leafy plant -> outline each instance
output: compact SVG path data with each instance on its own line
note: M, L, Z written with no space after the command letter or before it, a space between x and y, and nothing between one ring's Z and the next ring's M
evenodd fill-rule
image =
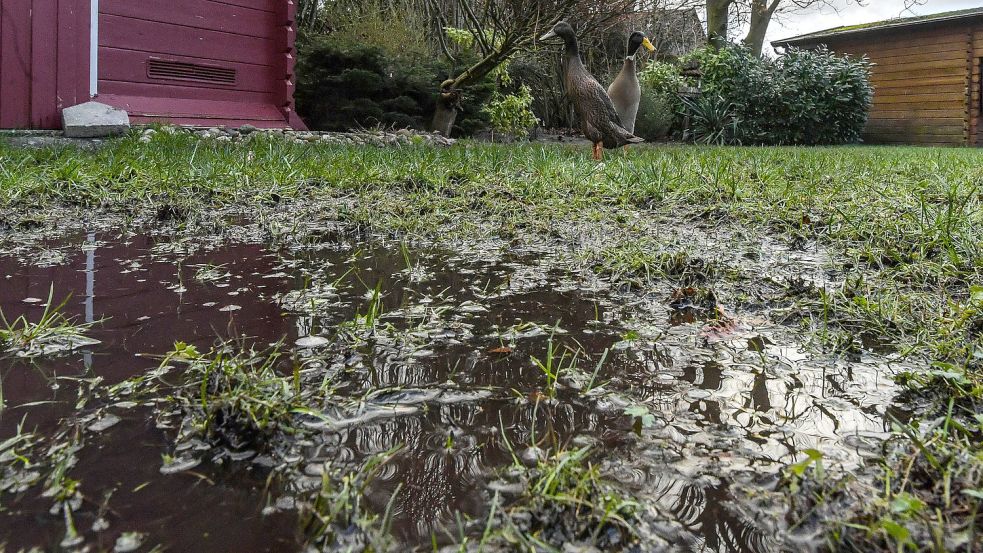
M525 136L534 127L539 124L539 120L531 110L533 100L530 87L522 85L516 94L503 95L496 92L492 98L482 109L488 116L493 129L499 133L516 136Z
M557 381L562 374L576 369L579 354L579 350L574 350L572 354L568 349L554 341L555 327L547 342L547 350L545 358L541 360L535 356L531 356L532 363L542 372L546 379L545 386L546 396L551 399L556 397Z
M681 101L675 93L668 93L652 92L643 88L634 130L634 134L648 140L661 140L669 135L678 117L679 106Z
M679 68L673 64L657 61L652 61L645 66L638 74L638 79L641 86L645 91L658 94L678 94L680 88L686 84L685 79L681 76Z
M735 113L735 106L725 100L722 96L705 95L696 99L684 98L683 103L683 115L688 118L689 124L684 134L684 138L698 143L712 145L732 145L741 143L741 120Z
M395 545L391 532L393 516L393 505L401 489L401 485L396 488L382 516L370 512L365 499L369 487L382 468L398 453L400 447L372 455L355 472L347 472L331 467L322 473L321 488L310 504L303 505L301 509L302 530L309 543L317 544L326 549L352 549L354 540L362 545L358 549L364 551L391 551Z

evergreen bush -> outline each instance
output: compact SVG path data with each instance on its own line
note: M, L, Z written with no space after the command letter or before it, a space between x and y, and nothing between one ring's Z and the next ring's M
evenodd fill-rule
M440 83L449 77L456 68L438 58L393 51L394 45L386 44L380 45L346 32L320 33L305 32L298 37L297 87L295 95L298 112L311 129L341 131L362 127L387 126L425 130L430 123ZM455 134L467 135L487 126L487 116L479 109L494 91L494 81L489 80L468 89L463 109L455 126ZM469 63L471 59L458 59L459 65Z
M702 72L700 87L704 95L720 99L720 103L731 107L733 119L739 122L738 139L744 143L761 144L838 144L858 142L867 119L873 95L870 79L870 64L866 58L857 59L838 55L824 48L813 50L789 49L775 59L767 59L756 56L742 46L730 45L717 50L707 48L694 53Z

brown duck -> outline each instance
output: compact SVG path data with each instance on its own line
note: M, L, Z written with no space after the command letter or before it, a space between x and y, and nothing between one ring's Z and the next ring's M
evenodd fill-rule
M621 119L624 128L633 133L641 97L641 89L636 73L635 56L639 48L643 46L650 52L656 50L649 39L639 32L635 31L630 36L628 40L626 57L622 69L608 88L607 92L615 108Z
M566 21L560 21L547 33L542 36L539 40L547 40L554 37L561 37L565 44L563 64L564 80L567 92L580 122L582 132L593 144L593 159L601 160L601 147L612 149L630 144L644 142L644 139L635 136L625 128L610 98L602 86L587 70L581 61L576 35L572 27Z

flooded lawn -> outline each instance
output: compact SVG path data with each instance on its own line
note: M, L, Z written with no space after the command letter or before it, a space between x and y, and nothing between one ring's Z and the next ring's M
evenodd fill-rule
M359 549L377 538L369 529L393 536L392 549L421 551L481 538L490 520L510 516L513 525L557 546L588 540L544 513L518 511L542 462L563 452L588 451L592 468L638 504L625 511L638 536L622 535L618 525L597 526L608 549L650 550L668 545L692 551L766 552L820 540L814 528L787 529L783 509L771 500L785 467L819 453L827 467L852 471L864 458L877 456L888 431L897 365L890 351L872 342L850 357L821 354L765 302L722 303L705 284L664 281L640 288L618 285L569 263L562 248L493 241L448 248L362 236L329 226L302 243L272 246L259 240L178 239L154 234L85 233L0 258L0 307L7 320L39 321L51 296L81 330L84 339L57 341L49 350L13 349L0 357L0 499L0 550L54 549L137 551L269 551ZM794 253L768 246L760 263L807 278L817 271Z

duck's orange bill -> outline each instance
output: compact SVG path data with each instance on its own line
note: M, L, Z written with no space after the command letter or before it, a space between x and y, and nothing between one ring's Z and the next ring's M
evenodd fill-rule
M642 42L642 46L644 46L649 52L653 52L657 49L654 46L647 37L645 37Z

